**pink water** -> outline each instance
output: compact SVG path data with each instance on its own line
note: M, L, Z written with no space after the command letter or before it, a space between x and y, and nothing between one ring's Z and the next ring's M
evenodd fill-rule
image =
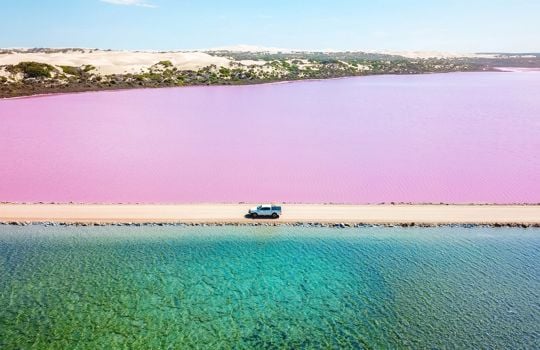
M467 73L403 76L383 76L251 86L179 88L72 94L0 101L0 201L21 202L238 202L242 201L375 203L382 202L488 202L493 203L540 202L540 73Z

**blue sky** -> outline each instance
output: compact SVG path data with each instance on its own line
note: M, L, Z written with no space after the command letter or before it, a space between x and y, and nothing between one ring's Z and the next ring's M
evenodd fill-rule
M489 51L540 52L540 0L301 0L71 0L0 0L0 47L83 47L121 49L148 49L159 50L208 48L244 44L285 48L308 49L366 50L426 50L472 52Z

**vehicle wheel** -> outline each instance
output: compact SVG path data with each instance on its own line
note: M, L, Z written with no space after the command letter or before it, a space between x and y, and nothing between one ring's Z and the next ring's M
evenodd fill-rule
M272 219L273 217L274 219L279 217L280 216L276 213L273 213L272 215Z
M258 216L258 214L257 213L253 213L251 214L252 218L257 218Z

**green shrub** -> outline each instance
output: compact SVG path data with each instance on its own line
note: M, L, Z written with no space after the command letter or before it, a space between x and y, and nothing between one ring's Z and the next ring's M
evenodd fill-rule
M229 77L231 73L230 69L229 69L225 67L221 67L219 70L219 72L222 76L227 77Z
M78 67L70 66L60 66L64 73L71 75L80 75L81 71Z
M23 73L26 78L38 78L43 77L47 78L51 77L51 73L56 69L54 67L48 64L35 62L21 62L16 65L12 66L8 68L12 73L19 73L19 72Z
M318 62L324 65L329 64L338 64L340 63L339 60L335 59L323 59Z
M165 61L161 61L156 64L159 65L160 65L164 67L171 67L173 66L172 62L168 60L163 60Z

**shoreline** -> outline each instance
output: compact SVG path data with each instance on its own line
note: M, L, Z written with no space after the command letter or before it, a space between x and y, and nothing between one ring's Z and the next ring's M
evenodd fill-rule
M344 227L379 226L427 227L450 226L534 227L540 227L540 205L512 205L424 204L405 204L357 205L335 204L283 204L283 215L277 219L253 219L246 216L247 210L255 204L133 204L0 204L0 224L17 225L39 224L44 225L82 225L87 226L100 225L133 225L137 226L148 225L198 225L291 226Z
M458 73L510 73L514 71L494 70L482 70L460 71L436 72L426 72L410 74L402 73L393 73L371 74L343 76L320 78L312 78L288 80L275 80L265 81L245 82L230 84L198 84L178 86L170 86L140 87L136 86L132 87L92 88L81 90L76 89L72 91L52 92L48 92L8 97L0 97L0 101L5 100L10 100L34 98L55 96L68 95L87 93L114 92L121 92L133 90L147 90L166 89L185 88L230 87L255 86L287 84L305 82L316 82L330 80L339 80L357 78L384 76L400 76L423 75Z

